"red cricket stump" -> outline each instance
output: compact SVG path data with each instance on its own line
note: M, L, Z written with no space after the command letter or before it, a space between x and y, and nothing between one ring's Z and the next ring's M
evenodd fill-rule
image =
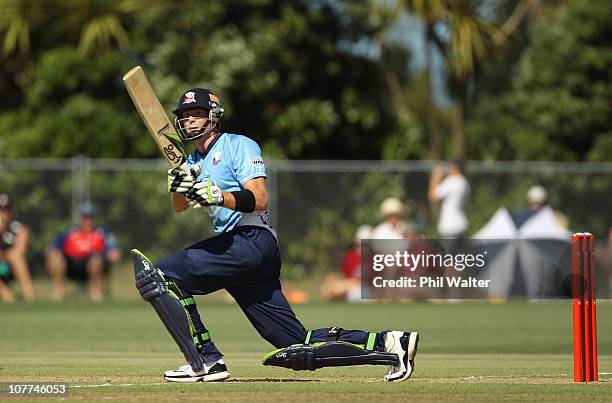
M598 364L597 341L597 332L596 311L595 278L595 239L594 235L591 235L589 251L589 260L591 269L590 272L590 290L592 298L591 299L591 344L592 358L593 380L598 382Z
M573 330L574 352L574 382L581 382L585 380L584 365L583 360L584 356L583 347L584 347L582 330L583 328L583 315L582 302L580 288L581 283L579 271L579 251L582 243L581 234L574 234L572 238L572 268L571 277L572 281L573 313Z
M597 337L596 316L595 282L594 267L594 236L589 233L577 233L572 236L572 277L573 311L574 362L574 382L589 382L598 381Z

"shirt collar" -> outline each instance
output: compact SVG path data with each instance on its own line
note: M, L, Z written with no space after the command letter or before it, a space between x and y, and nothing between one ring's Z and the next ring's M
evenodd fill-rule
M199 149L196 148L196 152L202 157L200 158L205 158L209 153L224 133L219 133L219 134L209 145L207 149L204 153L200 153Z

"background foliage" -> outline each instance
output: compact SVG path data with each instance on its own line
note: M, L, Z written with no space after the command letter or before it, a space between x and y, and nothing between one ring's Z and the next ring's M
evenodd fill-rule
M220 95L225 109L223 129L248 135L260 143L266 155L278 159L447 159L460 154L474 160L612 161L612 1L520 0L445 1L219 0L118 0L0 0L0 158L41 158L86 155L93 158L160 158L123 88L121 76L137 63L144 66L168 112L185 89L200 86L212 88ZM279 229L287 236L286 255L299 266L326 267L333 266L339 243L347 246L358 223L374 223L379 218L373 213L382 199L391 194L404 198L414 209L414 218L422 231L431 234L435 219L424 198L428 175L425 171L411 178L372 172L362 177L337 175L329 182L285 175L276 182L294 213ZM181 235L198 238L206 234L185 234L183 227L171 225L163 189L164 171L157 173L114 172L91 176L92 200L105 207L104 220L110 228L123 228L124 244L136 242L149 234L144 220L152 217L169 230L160 232L152 245L170 245ZM71 205L60 201L71 192L72 178L25 171L16 176L2 175L0 191L9 191L19 203L19 212L39 211L45 220L29 222L40 242L37 255L71 216ZM504 184L491 180L474 189L470 212L475 230L501 204L520 206L529 181L523 177ZM600 196L592 198L594 211L604 207L610 195L605 180L577 179L553 171L549 177L540 177L562 210L572 210L572 193L592 191ZM591 215L569 219L604 232L610 224ZM326 202L314 208L301 198L304 181L312 184L308 190ZM448 101L435 101L434 92L446 94ZM142 216L133 217L131 207L140 205ZM443 81L436 88L432 76L441 73ZM414 42L421 42L424 52L415 51ZM337 189L344 189L345 198L336 198Z
M46 0L1 0L0 139L0 157L65 157L82 154L94 157L158 157L153 143L142 137L143 129L120 82L123 74L136 63L144 65L168 111L184 89L199 86L211 87L220 94L227 112L224 124L228 130L247 134L260 142L268 155L285 158L362 159L448 158L457 153L454 144L456 108L450 104L431 103L430 65L414 69L425 56L412 51L423 27L429 57L440 53L451 99L461 102L467 129L467 159L608 160L612 144L610 98L612 4L604 0L584 2L531 0L445 1L338 1L312 0L182 1L178 3L161 0ZM403 28L406 18L415 23L412 30Z

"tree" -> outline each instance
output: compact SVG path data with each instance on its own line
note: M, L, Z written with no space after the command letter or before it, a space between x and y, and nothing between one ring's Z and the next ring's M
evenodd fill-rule
M126 19L127 15L136 11L142 11L142 7L137 7L135 2L131 1L95 0L82 0L77 2L71 1L65 1L64 5L68 13L69 19L68 25L73 25L80 28L78 47L82 54L89 55L96 51L105 51L112 50L115 46L121 49L126 49L129 44L128 34L123 26L122 19Z
M15 54L28 54L32 46L32 31L41 29L43 23L47 18L47 5L39 1L33 0L0 0L0 30L4 32L4 37L2 41L2 54L5 56Z
M38 63L45 52L64 46L78 46L82 57L88 57L100 52L111 52L127 49L129 42L128 34L125 27L130 26L134 16L149 6L156 4L159 0L77 0L0 0L0 32L3 36L1 41L0 58L2 65L0 72L0 90L7 95L0 99L0 106L9 109L22 105L31 83L26 74ZM91 68L95 75L95 66Z
M432 158L437 159L441 157L441 141L438 120L436 116L436 108L433 101L433 91L431 78L433 66L433 55L436 49L436 38L435 29L436 23L443 18L445 9L445 0L406 0L406 6L410 13L423 20L424 26L425 48L425 60L424 77L426 88L425 94L426 98L425 102L426 106L426 118L429 142L429 152Z
M60 47L43 53L39 62L23 73L28 85L21 107L0 114L0 147L3 157L67 157L84 154L94 157L149 157L158 155L153 142L144 140L143 133L144 129L127 96L120 80L120 72L126 70L128 66L121 55L116 53L103 53L83 58L76 48Z
M386 138L402 132L384 74L409 56L386 44L395 61L387 69L372 52L381 47L375 40L391 18L374 2L364 5L359 1L338 2L261 0L233 1L210 0L204 7L201 1L185 0L178 5L168 1L51 0L54 6L37 13L40 23L27 23L30 47L21 52L16 46L0 72L0 87L9 90L1 100L0 128L13 135L0 138L6 156L68 156L84 152L91 156L139 157L155 155L154 147L137 145L135 138L142 135L141 125L121 85L120 77L134 64L143 64L166 108L171 110L182 90L195 86L209 87L218 92L226 110L223 124L235 132L249 135L261 143L267 155L295 158L381 158ZM48 132L55 134L51 149L41 145ZM103 128L105 137L95 136L84 142L84 133L99 132ZM18 131L21 144L31 144L32 148L14 147ZM395 69L398 80L403 81L407 72L403 69ZM27 130L21 122L29 120ZM418 157L414 148L410 155ZM13 3L21 6L28 1Z
M362 2L252 1L239 2L208 1L205 14L199 1L183 1L180 14L171 4L148 15L144 24L139 28L153 44L142 44L143 57L155 68L151 77L166 105L174 105L181 89L198 85L211 88L218 92L225 107L224 126L237 132L249 135L264 145L264 151L279 157L300 158L380 158L385 138L398 131L398 123L380 60L367 52L378 47L375 37L388 24L384 15L374 13L370 2L364 7ZM157 29L162 24L165 30Z
M500 28L480 15L482 2L466 0L406 0L406 8L424 21L425 29L426 61L431 64L431 54L434 45L444 58L446 64L448 88L453 103L451 116L452 130L452 152L455 157L465 157L466 139L464 124L466 109L467 85L483 63L490 60L516 29L528 10L538 5L538 0L523 0L517 4L512 13ZM430 131L434 138L438 136L435 116L431 112L428 117Z
M612 4L604 0L589 2L564 2L557 8L549 10L530 30L530 44L521 57L517 73L511 90L502 96L485 98L480 101L470 125L474 143L488 145L470 150L478 158L541 160L611 160L612 150L612 114L609 95L612 91L612 55L610 48Z

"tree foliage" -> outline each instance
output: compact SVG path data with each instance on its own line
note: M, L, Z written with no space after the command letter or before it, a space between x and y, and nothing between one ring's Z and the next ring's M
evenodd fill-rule
M226 110L224 128L254 137L269 156L293 158L400 159L438 155L438 150L449 149L450 140L437 135L431 140L426 135L447 129L444 121L432 124L440 116L451 116L449 111L433 111L427 88L428 75L410 71L407 67L412 56L405 42L388 40L385 33L398 22L398 9L408 10L425 19L429 47L440 43L449 72L476 71L476 82L471 98L480 102L468 111L471 144L467 158L512 159L608 159L612 148L610 116L610 6L603 0L591 2L548 1L550 11L541 13L520 43L527 45L515 67L506 63L491 76L479 69L483 38L471 31L486 32L492 42L500 43L498 36L512 49L518 18L545 0L522 0L516 7L501 0L491 2L502 12L490 21L506 21L491 37L482 2L413 2L281 0L211 1L182 0L179 5L165 0L49 0L45 2L26 0L0 0L1 67L0 72L0 144L2 157L62 157L84 154L94 157L158 157L154 144L149 140L121 84L121 76L134 64L144 64L165 107L170 110L183 90L196 86L210 87L220 94ZM446 30L436 28L437 21L447 21ZM512 82L511 88L497 83Z
M2 78L18 101L0 115L1 143L4 157L46 156L63 157L80 154L96 157L156 157L155 145L143 134L144 130L121 84L121 76L134 64L144 64L165 107L170 110L184 89L200 86L211 88L219 94L226 110L223 125L228 130L248 135L261 143L268 154L293 158L380 158L386 138L401 131L383 74L383 66L368 53L380 47L372 40L391 20L376 3L295 1L206 1L185 0L178 6L172 2L148 1L155 7L136 9L131 2L93 1L77 2L55 0L56 10L49 14L38 8L22 15L18 6L10 9L24 21L32 20L27 26L6 22L0 28L5 30L5 67L14 61L14 69L5 68ZM62 12L67 15L58 28L45 37L47 27ZM60 30L70 41L58 40ZM409 54L400 52L404 66ZM17 38L31 38L21 46ZM24 28L23 34L13 34L18 27ZM13 6L23 2L9 2Z
M566 2L533 25L530 31L530 44L522 54L511 90L495 98L487 97L480 101L470 127L474 145L470 154L478 158L516 160L610 160L612 153L612 104L609 99L612 92L612 49L610 39L612 35L612 3L604 0L587 2Z
M509 21L492 34L491 24L480 15L483 1L231 0L119 0L0 0L0 157L67 157L84 154L94 158L159 158L159 151L147 134L121 82L122 75L137 63L144 66L163 104L169 112L185 89L202 85L219 93L226 111L221 128L249 136L259 142L267 156L298 159L403 159L436 158L450 148L451 110L434 110L427 73L407 69L412 55L405 42L391 40L387 30L397 24L397 6L417 12L427 20L427 44L444 52L447 71L463 82L478 102L468 111L469 159L536 160L609 160L612 153L612 79L612 2L548 1L555 5L539 15L503 66L489 75L482 62L489 59L489 44L499 34L508 42L522 10L512 2L492 0L504 10L495 21ZM390 194L413 200L421 217L427 203L417 190L426 188L427 172L404 181L399 175L378 172L361 176L321 174L307 183L288 174L269 181L283 189L283 205L291 210L291 219L279 223L282 245L291 264L309 269L330 268L338 257L339 244L351 244L355 223L375 223L377 205ZM156 258L204 235L188 224L194 214L176 218L167 214L169 208L161 171L144 173L105 171L91 176L91 200L105 207L101 219L119 234L121 244L155 248ZM38 256L70 215L74 179L68 175L52 177L24 170L17 175L0 176L0 190L7 189L20 203L20 212L37 211L45 220L29 222L39 240L35 252ZM505 185L495 178L475 189L470 215L476 227L486 221L497 203L521 201L527 184L525 176ZM597 178L560 178L554 174L543 183L557 195L579 190L596 192L591 211L599 212L606 201L607 182ZM598 215L570 216L570 221L596 228ZM163 230L153 237L145 221L152 216ZM314 209L303 196L303 187L319 199ZM339 189L351 189L347 197L336 197ZM439 129L440 135L428 140L427 135ZM523 0L521 5L539 1Z

